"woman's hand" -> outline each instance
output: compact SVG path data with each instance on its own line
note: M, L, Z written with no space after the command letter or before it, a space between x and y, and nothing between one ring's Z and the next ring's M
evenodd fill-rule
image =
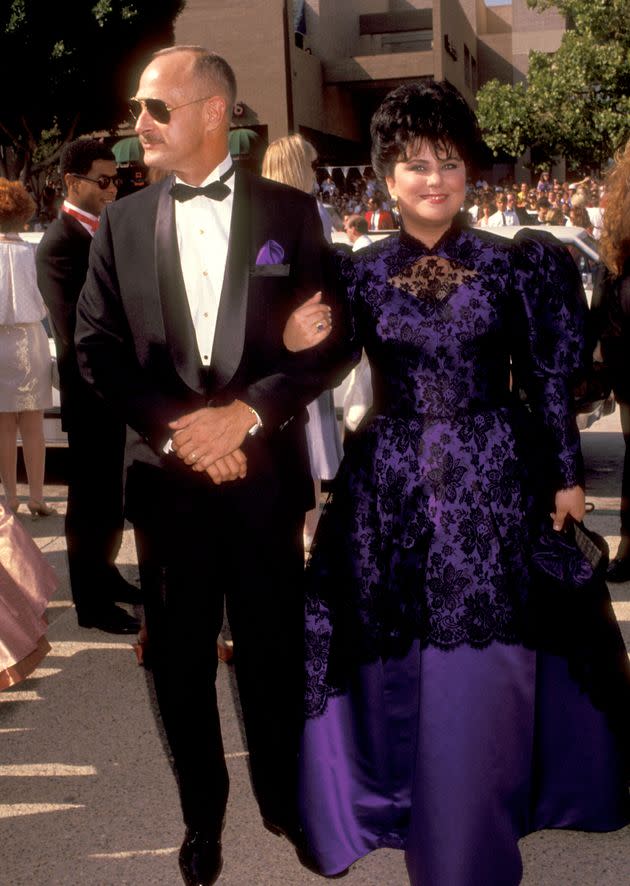
M285 346L289 351L296 352L313 347L327 338L332 328L332 317L330 307L322 303L322 293L318 292L291 314L286 324L283 335L283 341Z
M559 531L564 527L565 520L568 515L578 522L582 521L585 513L585 497L584 490L579 486L575 486L570 488L557 491L555 498L555 511L551 515L553 522L553 529Z

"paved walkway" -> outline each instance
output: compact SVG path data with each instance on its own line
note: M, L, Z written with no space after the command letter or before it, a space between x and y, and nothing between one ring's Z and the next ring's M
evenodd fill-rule
M33 521L21 518L59 575L62 584L49 609L51 653L28 681L0 695L0 886L174 886L181 883L177 867L177 851L183 835L175 786L153 717L143 669L137 666L130 640L78 627L69 596L62 516L65 505L65 486L50 484L45 492L59 506L60 516ZM303 886L325 881L301 869L289 845L262 829L249 785L247 763L232 669L220 664L219 697L232 786L224 839L225 864L220 886ZM630 827L616 833L600 835L549 831L526 838L522 844L525 866L524 886L622 886L630 882ZM608 538L613 556L617 545L618 484L623 446L616 414L582 434L588 469L588 498L597 505L587 523ZM356 864L343 883L352 886L404 886L406 882L402 853L382 849ZM630 649L630 583L612 587L616 609ZM125 576L135 578L135 553L130 530L126 532L119 562Z

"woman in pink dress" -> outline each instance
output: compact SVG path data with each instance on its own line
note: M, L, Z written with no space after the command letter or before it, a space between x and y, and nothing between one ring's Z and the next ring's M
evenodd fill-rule
M45 610L58 584L55 574L31 537L11 511L0 504L0 691L10 687L29 676L50 650L46 637L47 624Z

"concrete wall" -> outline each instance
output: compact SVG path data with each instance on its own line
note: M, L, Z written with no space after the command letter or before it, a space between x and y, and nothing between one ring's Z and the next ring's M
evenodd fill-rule
M238 85L237 98L252 108L259 122L268 124L270 140L286 134L288 126L288 104L285 53L283 0L211 0L188 0L184 11L175 22L175 42L181 44L201 44L223 55L234 68Z
M565 30L565 17L556 10L552 9L548 10L541 14L527 5L527 0L512 0L511 11L512 28L516 31L525 31L530 32L556 30ZM495 7L495 9L502 9L502 7Z
M489 80L495 78L508 83L513 83L525 80L529 66L529 51L534 50L545 52L555 52L559 46L565 29L564 17L556 11L550 10L541 14L528 8L525 0L514 0L511 5L480 9L479 22L480 86Z
M436 79L446 79L460 91L470 104L474 105L474 93L471 85L466 85L465 68L465 45L479 67L478 59L477 38L469 17L470 7L466 12L457 0L434 0L434 45L435 75ZM445 47L445 34L456 53L458 59L454 59Z
M512 34L508 32L500 34L485 34L478 38L479 66L479 87L493 78L505 83L513 83L514 71L512 59Z
M483 25L483 31L480 32L492 34L503 33L512 29L513 23L513 5L485 7L485 13Z
M293 104L294 112L294 128L298 129L300 125L319 130L325 130L325 117L324 88L322 62L316 56L303 51L293 46L291 53Z
M386 5L386 11L392 12L407 11L414 9L416 10L431 9L433 5L433 0L390 0ZM361 12L365 12L369 11L362 8ZM359 4L363 7L363 3Z
M529 51L534 50L545 52L555 52L559 46L566 28L564 16L553 10L549 10L541 14L529 8L525 0L513 0L512 16L513 30L512 53L513 53L514 81L526 79L529 63Z
M357 4L363 6L360 0L311 0L305 0L307 32L306 36L307 44L314 55L323 60L330 60L334 58L351 56L357 51L359 31ZM387 0L379 0L378 7L384 6Z
M356 56L352 58L341 59L324 65L324 76L327 83L335 83L357 81L413 79L422 76L431 76L433 72L433 52L409 52L377 55Z
M439 81L444 78L443 43L443 37L444 33L443 26L443 5L442 0L433 0L433 75L435 79Z
M323 102L325 111L323 131L356 142L362 141L362 132L356 106L347 90L341 86L332 85L325 87Z

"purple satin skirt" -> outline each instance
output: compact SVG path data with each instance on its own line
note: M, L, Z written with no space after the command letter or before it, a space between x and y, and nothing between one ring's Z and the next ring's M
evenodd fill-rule
M464 646L448 652L414 645L406 658L362 667L348 693L330 700L324 715L306 722L301 757L301 814L313 854L326 874L337 873L376 847L403 848L412 886L514 886L520 882L523 869L517 841L527 833L544 828L569 828L598 831L616 830L629 822L629 805L617 743L603 716L571 680L564 660L517 647L494 643L483 651Z

